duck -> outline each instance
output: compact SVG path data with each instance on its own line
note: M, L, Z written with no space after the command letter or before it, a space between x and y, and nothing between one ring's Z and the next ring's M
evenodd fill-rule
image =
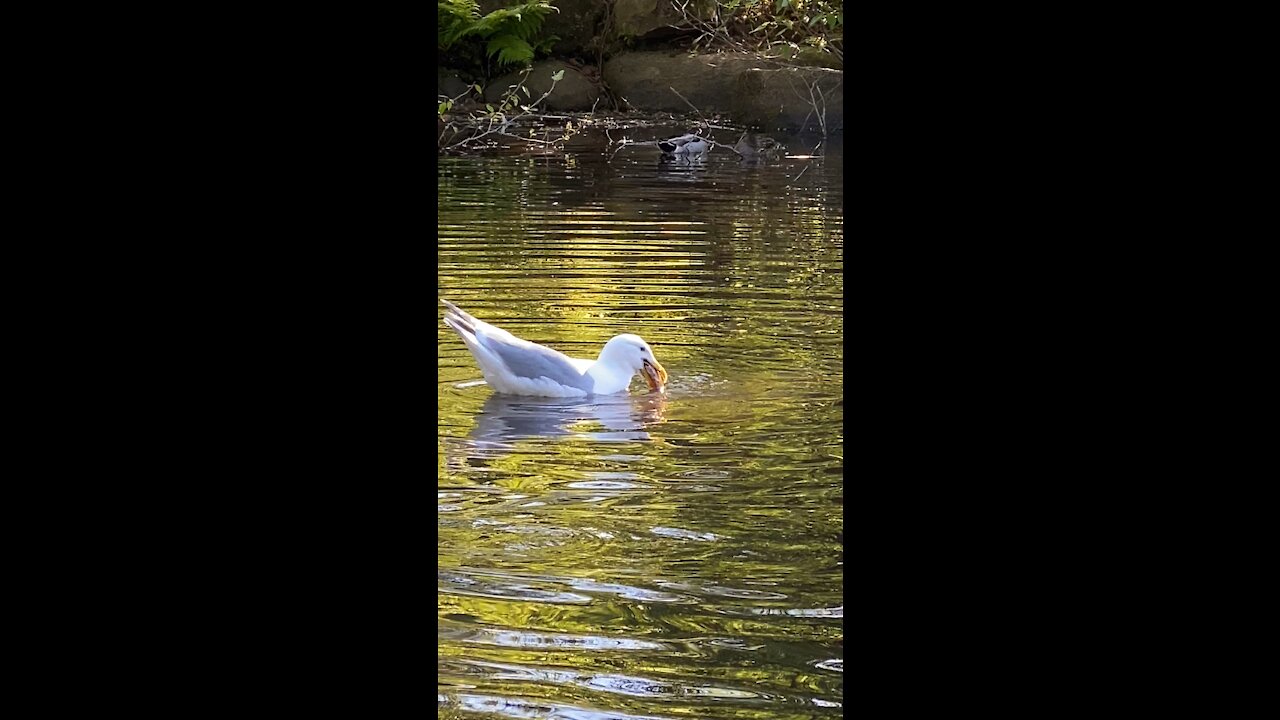
M707 152L711 143L706 139L696 134L687 134L657 142L658 147L664 154L685 157L693 155L701 155Z
M732 148L742 157L748 159L757 159L763 156L786 150L782 145L769 136L759 134L748 129Z

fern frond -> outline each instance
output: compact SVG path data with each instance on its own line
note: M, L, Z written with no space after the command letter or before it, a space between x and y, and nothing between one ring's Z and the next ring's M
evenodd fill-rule
M487 46L487 53L491 57L497 54L499 64L509 64L526 63L532 60L534 56L533 48L524 40L512 34L502 34L491 38Z
M477 0L438 0L438 46L443 49L448 49L464 37L473 33L476 21L479 16L479 10Z

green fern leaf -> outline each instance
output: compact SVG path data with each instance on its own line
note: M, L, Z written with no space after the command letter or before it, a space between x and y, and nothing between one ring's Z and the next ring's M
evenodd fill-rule
M490 57L497 55L499 64L509 64L526 63L532 60L534 56L532 47L524 40L514 35L503 34L494 37L488 42L487 51Z
M479 17L478 3L474 0L439 0L438 5L438 43L440 48L447 49L474 31L476 21Z
M539 54L549 54L560 37L556 35L552 35L538 40L534 43L535 52Z

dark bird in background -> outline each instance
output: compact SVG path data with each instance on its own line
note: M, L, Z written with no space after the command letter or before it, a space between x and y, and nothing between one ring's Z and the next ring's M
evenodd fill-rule
M739 139L733 149L742 157L748 159L756 159L780 153L785 151L785 147L767 135L761 135L749 129Z

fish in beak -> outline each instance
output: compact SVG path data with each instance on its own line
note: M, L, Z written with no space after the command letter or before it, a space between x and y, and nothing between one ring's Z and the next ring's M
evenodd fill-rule
M656 360L652 361L646 359L642 361L642 374L651 391L662 391L668 379L668 374L662 366Z

